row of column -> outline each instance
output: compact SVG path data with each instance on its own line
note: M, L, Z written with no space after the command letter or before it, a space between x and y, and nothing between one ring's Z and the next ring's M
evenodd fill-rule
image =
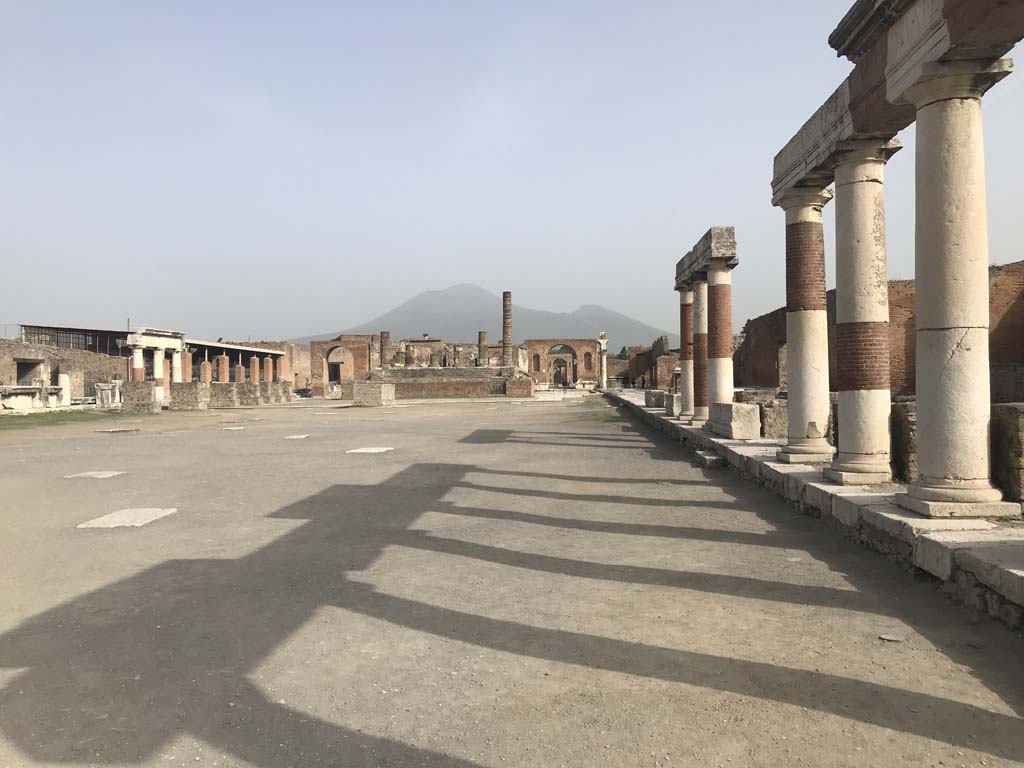
M680 297L680 371L681 419L700 424L708 420L711 404L732 402L734 393L731 288L731 268L722 260L713 260L705 274L698 276L678 290Z
M981 96L996 76L984 67L958 62L912 87L904 96L917 108L915 287L918 476L897 499L900 505L929 516L1013 514L1015 505L1003 504L990 481L988 432L990 419L988 251ZM890 382L888 278L885 247L884 166L900 146L898 142L880 139L853 142L838 158L834 169L836 217L836 338L839 445L836 454L825 438L830 413L822 209L834 196L820 187L794 188L777 201L786 214L788 440L778 457L782 461L832 461L824 474L834 482L863 484L890 480Z
M155 399L162 400L168 392L168 384L192 381L192 356L179 349L172 349L169 381L166 363L166 350L161 348L151 348ZM282 355L275 360L271 355L261 358L254 356L250 358L248 376L250 382L291 381L288 360ZM204 360L199 366L199 381L210 384L214 379L213 372L216 365L218 382L230 382L230 358L225 354L214 358L213 363ZM132 381L145 381L145 347L133 347L132 352ZM246 367L238 363L235 367L235 381L246 381Z

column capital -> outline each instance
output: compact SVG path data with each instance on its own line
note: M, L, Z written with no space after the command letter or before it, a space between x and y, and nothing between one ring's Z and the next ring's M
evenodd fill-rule
M831 191L824 187L814 187L793 187L783 192L773 201L774 205L788 212L792 210L803 209L811 209L819 213L824 206L834 198Z
M916 82L904 91L901 98L919 110L933 103L946 100L959 99L980 99L986 91L1012 72L1014 63L1009 59L994 60L959 60L947 62L931 62L922 66L920 74Z

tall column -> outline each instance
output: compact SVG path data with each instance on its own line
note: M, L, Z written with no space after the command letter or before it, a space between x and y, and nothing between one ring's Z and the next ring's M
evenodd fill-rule
M235 383L244 384L247 378L246 373L246 367L240 362L234 366L234 379Z
M478 366L488 366L488 335L486 331L478 331Z
M276 359L276 369L277 381L282 382L293 383L290 373L287 355L282 355Z
M679 392L681 396L681 407L680 418L687 420L692 419L694 415L695 394L694 375L694 315L693 311L694 293L692 286L688 285L678 290L680 298L680 373Z
M260 360L261 359L254 355L249 358L249 382L255 384L261 380L260 371Z
M152 351L153 364L154 398L157 402L161 402L164 398L164 384L165 370L164 372L165 353L162 348L157 348Z
M265 383L271 383L274 379L274 361L272 357L268 356L262 359L262 381Z
M836 241L837 288L836 293L836 340L839 440L837 456L824 472L825 478L841 484L866 484L890 481L890 415L891 411L888 284L885 235L884 168L887 161L902 145L897 141L870 140L856 143L840 160L835 169Z
M386 368L390 367L390 356L389 352L390 348L390 331L382 331L379 333L380 341L380 368Z
M230 383L230 362L228 356L221 354L223 355L216 356L214 361L216 366L217 381L221 383Z
M181 371L182 381L187 382L191 382L193 377L192 354L187 348L182 351L181 358Z
M1020 505L1001 502L1002 495L990 483L989 444L990 409L988 250L981 97L985 90L1009 72L1009 61L986 66L968 60L926 68L924 78L903 95L917 107L915 279L918 477L897 500L900 505L927 516L1020 516Z
M693 337L693 384L694 394L693 423L703 423L709 419L708 360L708 337L707 282L695 281L693 288L693 316L694 320Z
M146 350L141 347L132 347L132 381L146 381Z
M708 405L719 403L732 403L734 398L733 349L731 291L731 271L720 258L711 262L707 270L708 314Z
M834 450L825 438L832 409L828 394L828 318L825 309L825 236L821 226L821 209L832 197L832 192L818 187L795 187L784 194L778 203L786 212L786 340L789 428L785 446L776 454L780 462L796 463L831 461Z
M502 363L505 368L513 366L512 343L512 293L506 290L503 295L502 328Z
M171 383L182 383L182 354L180 349L172 349L171 374Z
M599 346L599 387L604 391L607 387L607 346L608 342L606 333L602 332L599 336L598 342Z
M200 363L199 370L199 380L201 383L208 384L212 383L213 378L212 373L212 364L207 360L205 360Z

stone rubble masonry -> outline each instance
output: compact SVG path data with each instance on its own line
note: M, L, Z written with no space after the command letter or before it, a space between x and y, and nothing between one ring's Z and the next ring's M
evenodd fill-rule
M0 339L0 385L17 385L17 360L40 361L40 379L43 386L54 385L59 374L68 374L71 378L71 398L95 397L95 383L105 384L116 379L127 380L132 358L117 357L81 350L53 347L46 345L25 344L18 341Z
M209 408L234 408L239 407L239 399L236 384L228 382L215 382L210 385L210 395Z
M353 384L353 400L355 405L359 407L376 407L390 405L395 402L395 384L387 382L356 380Z
M777 463L773 458L779 443L765 438L745 442L716 436L702 429L694 428L610 392L605 396L695 452L714 453L745 479L761 485L784 497L797 511L817 519L845 537L943 582L942 590L967 607L982 611L1018 630L1024 621L1024 530L1013 523L976 519L926 519L895 506L892 488L871 490L825 483L811 466Z
M171 389L170 410L176 411L185 410L204 410L208 408L210 401L210 385L199 382L171 383Z
M1021 502L1024 498L1024 403L1012 403L992 405L991 438L992 462L992 479L1008 501Z
M126 382L123 388L122 404L121 409L122 413L160 413L161 407L160 403L155 400L155 385L153 381L134 381Z
M258 380L255 382L235 382L234 386L237 393L237 397L238 405L242 407L255 406L259 406L263 404L261 386Z

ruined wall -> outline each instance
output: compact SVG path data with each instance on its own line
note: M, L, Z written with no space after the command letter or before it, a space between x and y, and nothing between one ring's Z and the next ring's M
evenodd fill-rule
M292 375L290 383L294 389L302 389L310 386L311 371L310 364L310 345L276 341L247 341L242 343L247 346L284 352ZM198 377L198 364L194 368L194 376Z
M1023 261L989 268L990 301L990 351L993 374L993 401L1024 400L1024 266ZM734 367L737 387L773 387L779 385L778 357L786 341L786 311L782 308L748 321L744 328L744 340L734 354ZM894 396L915 394L915 340L914 281L901 280L889 282L890 331L889 338L892 391ZM835 290L828 292L829 353L831 381L835 381Z
M571 365L571 355L563 353L550 354L553 348L563 345L571 347L576 352L576 381L596 383L599 375L599 345L597 339L534 339L526 340L522 348L526 353L519 358L525 362L527 371L534 384L552 383L554 362L560 358ZM539 361L539 371L536 365Z
M352 355L353 380L367 379L370 371L379 366L379 335L343 335L333 340L311 342L309 346L310 368L309 386L314 397L325 397L328 374L326 358L333 349L340 347L347 349Z
M12 385L17 383L17 359L43 360L40 367L42 384L47 386L55 384L57 375L63 373L71 377L71 398L95 397L95 384L108 382L116 378L127 380L129 359L125 357L115 357L89 351L27 344L11 340L0 340L0 385Z
M607 362L607 378L609 381L616 380L621 380L623 376L628 373L628 360L608 357Z

